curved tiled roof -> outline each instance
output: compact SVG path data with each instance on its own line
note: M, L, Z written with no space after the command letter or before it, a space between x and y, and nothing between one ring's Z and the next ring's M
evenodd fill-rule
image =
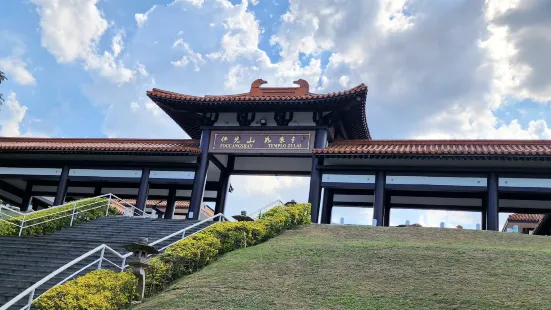
M150 200L152 199L146 201L146 207L153 207L166 208L167 204L167 200ZM186 201L180 200L175 202L175 207L178 209L184 208L185 209L189 208L190 202L191 201L185 200ZM123 199L123 201L127 203L135 206L136 204L136 199Z
M155 88L147 92L147 96L162 109L192 138L199 139L201 133L200 128L202 124L200 113L223 112L238 112L245 108L247 112L269 112L285 110L290 111L298 111L323 112L334 111L340 114L348 139L371 139L366 120L365 109L365 99L368 90L365 84L361 84L348 90L323 94L317 94L309 92L309 84L303 80L294 81L301 87L260 87L265 81L260 79L253 82L248 93L214 96L210 95L204 96L195 96L177 93Z
M508 221L513 221L532 222L540 222L541 218L542 220L544 216L544 214L525 214L515 213L508 216Z
M161 153L167 154L174 153L182 153L197 154L201 153L198 140L164 140L142 139L112 139L108 138L100 139L89 139L81 138L77 139L67 138L6 138L2 137L0 140L0 152L9 152L13 153L32 152L77 153L133 153L138 154Z
M357 155L361 156L366 155L479 155L483 156L488 155L514 155L537 156L551 156L551 140L346 140L333 142L326 149L315 149L313 153L324 155L348 155L353 156Z
M302 95L287 95L283 92L277 92L276 90L290 88L271 88L275 90L269 94L272 95L252 95L250 92L241 94L231 95L219 95L195 96L177 93L155 88L145 93L151 98L157 98L177 100L189 102L199 102L203 103L216 102L227 102L250 101L281 101L288 102L309 100L326 99L361 93L367 91L367 87L364 83L345 91L335 92L324 94L319 94L309 93Z

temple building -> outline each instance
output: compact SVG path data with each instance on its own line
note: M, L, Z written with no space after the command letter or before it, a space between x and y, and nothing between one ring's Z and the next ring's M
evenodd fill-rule
M516 226L519 233L526 234L532 234L534 230L538 225L543 218L545 214L523 214L516 213L509 215L503 227L502 231L506 232L511 229L512 229Z
M389 225L392 210L403 209L453 210L479 212L482 229L499 230L498 212L536 214L551 213L551 141L543 140L377 140L372 138L365 109L368 89L363 83L348 90L325 94L310 93L308 82L301 80L295 81L296 87L265 87L266 81L260 79L253 82L249 92L231 95L192 96L159 89L147 90L147 96L175 121L190 138L181 140L151 139L68 139L0 138L0 198L24 211L30 206L49 204L45 197L51 197L51 205L57 205L69 200L111 193L125 199L135 199L137 208L146 210L149 200L163 200L164 217L173 218L176 201L188 201L187 218L198 219L206 202L213 204L215 214L224 213L230 175L282 175L310 177L309 201L312 205L312 222L330 224L333 208L346 207L373 208L373 219L376 225Z

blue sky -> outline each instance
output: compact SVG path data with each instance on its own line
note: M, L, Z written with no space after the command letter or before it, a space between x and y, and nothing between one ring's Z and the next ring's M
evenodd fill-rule
M545 0L469 1L389 0L367 1L307 0L178 0L174 1L158 0L128 1L116 0L31 0L4 2L0 14L0 67L10 79L0 87L6 101L0 109L0 136L186 138L185 134L145 96L145 90L155 87L197 95L247 92L252 80L263 77L271 86L289 85L298 78L306 79L320 93L345 89L363 82L369 86L367 117L373 137L377 139L424 138L504 138L549 139L551 116L551 38L547 35L551 30L551 9ZM231 208L257 208L246 201L256 200L260 207L277 198L302 200L308 182L298 178L269 178L235 177L236 182L252 185L250 189L237 189L230 199ZM436 226L440 219L474 226L476 218L468 214L402 211L392 215L397 224L409 219ZM369 217L371 210L361 210L347 216L360 222Z

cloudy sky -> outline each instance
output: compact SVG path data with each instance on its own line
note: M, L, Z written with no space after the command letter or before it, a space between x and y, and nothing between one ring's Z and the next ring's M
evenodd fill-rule
M308 80L314 92L336 91L364 83L368 84L367 119L374 139L433 138L508 138L551 139L551 27L551 0L444 0L372 0L147 0L133 1L111 0L3 0L0 15L0 68L10 78L0 89L6 100L0 111L0 136L95 137L187 138L185 134L145 96L145 91L154 87L195 95L247 92L253 79L264 78L270 86L286 86L299 77ZM303 178L235 177L231 180L237 190L230 195L230 213L243 208L253 210L276 199L303 201L307 199L308 180ZM472 227L480 217L469 213L398 211L392 214L393 225L406 220L436 226L440 221ZM345 214L347 222L368 222L371 210L336 210L335 221Z

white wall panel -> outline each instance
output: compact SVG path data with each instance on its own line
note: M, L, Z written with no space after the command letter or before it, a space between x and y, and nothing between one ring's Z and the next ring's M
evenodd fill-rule
M191 171L169 171L155 170L151 170L150 172L150 176L148 176L152 179L176 179L193 180L194 178L195 172Z
M499 186L508 187L525 187L546 188L551 188L551 179L526 178L499 178Z
M323 174L322 177L322 182L345 183L360 183L365 184L374 183L375 181L375 176L373 175L357 175L335 174Z
M454 186L476 186L485 187L487 186L487 182L486 178L462 177L443 177L421 176L386 176L386 184L414 185L431 185Z
M118 178L141 178L142 170L118 170L96 169L70 169L69 176L74 176L78 177L82 176L91 177L97 177Z
M60 175L61 173L62 168L32 168L12 167L0 167L0 175L38 175L51 176Z

